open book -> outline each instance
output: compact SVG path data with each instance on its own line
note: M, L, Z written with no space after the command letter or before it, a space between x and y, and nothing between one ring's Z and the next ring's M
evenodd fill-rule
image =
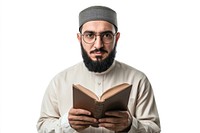
M96 96L95 93L84 87L79 84L75 85L73 85L73 107L77 109L84 109L90 111L92 114L92 116L98 119L104 117L105 117L105 112L108 111L118 110L122 111L126 111L129 99L129 96L131 91L132 85L126 83L122 83L109 89L102 94L101 97Z

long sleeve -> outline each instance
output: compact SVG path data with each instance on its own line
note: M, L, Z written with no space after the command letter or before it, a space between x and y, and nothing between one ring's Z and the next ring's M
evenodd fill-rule
M63 124L62 125L62 121L68 119L63 117L67 117L67 115L65 115L61 116L61 115L58 108L58 98L56 92L56 86L54 81L52 80L47 89L43 98L43 100L41 110L40 117L37 123L37 127L38 133L76 133L76 131L70 127L67 121Z
M129 131L129 133L134 133L138 132L143 133L160 133L160 123L157 109L153 92L151 85L146 76L142 79L138 85L138 91L137 95L136 104L135 108L132 108L132 114L133 119L131 128Z

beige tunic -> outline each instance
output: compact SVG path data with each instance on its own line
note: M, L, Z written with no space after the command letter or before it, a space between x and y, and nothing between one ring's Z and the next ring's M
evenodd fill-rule
M160 133L160 123L156 105L152 88L148 79L145 74L123 63L116 61L114 61L113 65L106 71L102 73L96 73L88 71L83 62L75 65L56 75L50 83L45 93L42 104L40 117L37 124L37 128L39 133L76 133L75 129L72 129L67 121L67 117L68 111L72 108L73 104L72 95L72 84L80 84L84 86L94 92L99 96L107 89L124 82L128 83L133 85L128 107L133 117L132 125L129 133L134 133L138 132L143 133ZM104 128L98 128L90 127L80 132L83 133L115 133L112 131L110 131Z

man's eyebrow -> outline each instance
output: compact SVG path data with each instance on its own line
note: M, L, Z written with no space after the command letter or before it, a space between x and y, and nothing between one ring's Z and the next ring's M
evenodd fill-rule
M109 33L114 33L110 30L105 30L107 31L100 32L100 34Z
M97 32L87 30L82 33L95 33Z
M106 31L99 32L99 34L112 33L114 33L110 30L106 30ZM82 32L85 33L92 33L97 34L97 32L93 31L85 30L87 31Z

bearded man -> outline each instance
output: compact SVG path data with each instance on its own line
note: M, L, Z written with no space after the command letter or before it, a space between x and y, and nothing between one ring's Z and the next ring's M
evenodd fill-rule
M76 132L85 133L113 133L117 132L140 133L160 133L160 123L158 113L152 88L147 76L142 72L130 66L116 60L115 61L116 49L120 36L120 32L118 32L117 15L113 9L103 6L92 6L82 10L79 14L79 32L77 36L82 52L83 61L63 71L54 77L50 83L46 91L43 99L40 117L37 124L38 133L78 133ZM104 118L97 119L92 116L90 111L82 109L77 109L73 108L72 84L80 84L85 87L88 88L98 96L99 96L108 89L124 82L128 83L132 85L132 90L129 99L127 111L116 110L106 112ZM99 125L96 127L91 125Z

